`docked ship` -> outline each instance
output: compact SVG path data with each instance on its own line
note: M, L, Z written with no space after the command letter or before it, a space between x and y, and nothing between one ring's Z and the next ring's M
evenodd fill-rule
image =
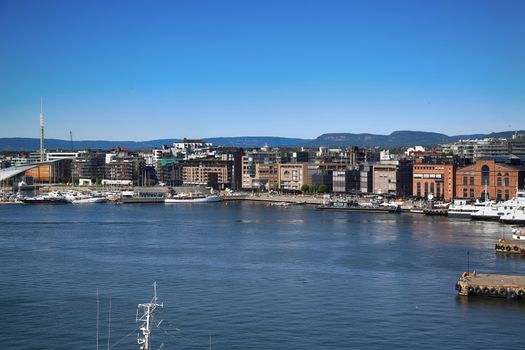
M210 203L219 202L223 199L216 195L205 195L201 193L190 193L188 194L179 194L174 196L170 198L167 198L163 201L167 204L186 203Z
M449 206L447 216L453 218L460 218L471 219L473 213L477 212L482 209L492 204L493 203L488 201L482 202L478 201L478 200L474 203L469 203L464 200L456 200Z
M120 201L123 203L163 203L169 190L165 187L156 186L158 187L136 187L131 191L122 191Z
M38 195L34 197L26 197L22 199L22 202L28 204L68 204L69 202L65 197L57 193L47 193L49 194Z
M71 203L76 204L84 204L101 203L105 203L109 200L107 198L99 196L83 195L79 195L71 201Z
M500 217L500 222L507 224L525 224L525 206L521 206L515 208L510 212Z
M471 214L471 218L474 220L489 220L498 221L503 217L508 215L512 215L515 209L521 207L525 207L525 190L519 190L514 198L511 199L504 202L490 204Z

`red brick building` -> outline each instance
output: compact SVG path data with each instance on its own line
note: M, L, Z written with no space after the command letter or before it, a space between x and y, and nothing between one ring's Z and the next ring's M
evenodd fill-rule
M426 197L431 194L437 199L441 199L445 201L451 201L456 195L455 181L456 177L456 170L454 165L450 164L426 164L418 162L413 165L413 195L417 197Z
M486 160L479 160L474 164L466 167L460 168L456 171L456 196L459 198L484 199L486 190L489 199L498 200L507 200L515 196L518 187L522 188L524 186L525 174L525 166L515 165L500 163L488 159Z

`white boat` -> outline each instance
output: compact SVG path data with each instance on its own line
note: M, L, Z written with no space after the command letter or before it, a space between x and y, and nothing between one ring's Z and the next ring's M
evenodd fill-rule
M65 204L69 203L64 196L56 192L49 192L51 193L39 195L34 197L26 197L22 199L23 202L27 204Z
M464 200L456 200L448 207L448 216L452 218L463 218L470 219L472 213L476 212L487 206L493 203L489 201L485 202L481 202L477 200L475 203L468 203Z
M167 198L163 201L167 204L184 203L208 203L219 202L222 200L220 196L214 195L195 194L189 193L191 194L182 194L176 195L170 198Z
M103 197L92 196L86 195L80 195L82 196L78 196L74 199L72 201L73 204L82 204L101 203L105 203L109 200L107 198Z
M517 207L521 207L525 206L525 190L519 190L514 198L507 201L489 205L484 207L470 215L473 220L492 220L496 221L500 220L503 216L511 214Z
M517 207L515 208L510 212L500 217L500 222L508 224L525 224L525 206L520 206L522 207Z

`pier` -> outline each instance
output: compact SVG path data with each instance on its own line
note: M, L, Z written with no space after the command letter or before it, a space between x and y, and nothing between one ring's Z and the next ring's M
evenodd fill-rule
M514 254L525 255L525 240L521 239L511 239L501 238L495 246L495 252L503 254Z
M525 295L525 276L494 274L482 274L466 272L463 272L456 285L456 289L461 296L484 296L514 299L522 299Z

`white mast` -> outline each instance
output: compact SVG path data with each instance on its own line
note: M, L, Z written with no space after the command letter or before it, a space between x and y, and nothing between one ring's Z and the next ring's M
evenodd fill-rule
M143 314L139 319L138 316L136 322L142 322L142 326L138 329L142 332L142 336L139 332L137 339L137 341L140 346L139 350L150 350L150 345L151 325L153 321L154 316L154 312L157 307L163 307L163 304L158 304L157 301L156 282L154 282L154 295L152 299L149 303L142 304L138 304L138 309L143 309Z
M43 104L42 99L41 97L41 102L40 121L40 161L43 162L45 161L44 146L44 123Z

